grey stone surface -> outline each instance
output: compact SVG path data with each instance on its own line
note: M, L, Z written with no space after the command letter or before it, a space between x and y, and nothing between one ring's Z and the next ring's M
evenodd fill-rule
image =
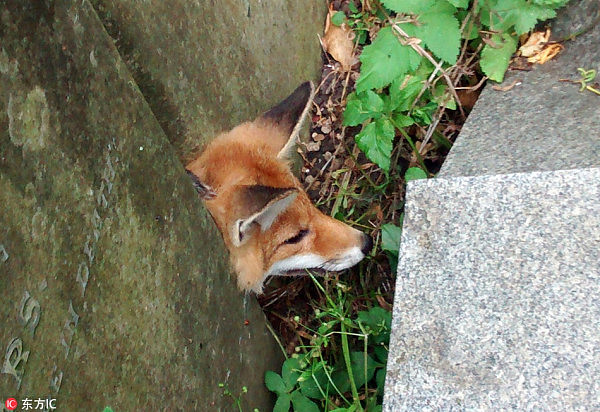
M570 0L568 6L560 8L557 12L557 16L552 23L552 40L559 41L576 36L591 29L594 25L598 24L600 16L600 3L596 0Z
M184 172L183 167L88 1L28 1L0 2L0 360L0 403L10 396L19 399L56 398L59 411L102 411L106 405L118 411L197 410L235 410L232 398L224 397L217 383L224 382L236 396L247 385L248 393L242 396L244 410L270 410L273 401L263 382L264 371L281 367L281 354L264 323L264 317L254 299L246 299L237 291L230 273L222 240Z
M521 410L588 411L600 409L600 235L600 168L591 169L413 181L409 183L400 255L384 407L384 411L476 411Z
M543 65L536 65L531 72L514 71L507 74L503 86L518 82L514 88L505 92L493 90L490 85L486 86L463 128L438 176L442 177L479 175L567 169L600 166L600 96L589 92L579 93L579 85L559 81L559 79L580 79L577 68L594 69L600 73L600 24L596 24L593 29L565 44L565 50L555 59ZM579 4L575 3L573 7L563 12L565 22L580 14ZM567 28L580 29L584 23L567 24L561 21L562 32L571 32ZM597 4L585 6L583 10L598 8Z
M319 80L321 63L318 35L322 33L327 7L323 0L290 1L286 0L225 0L221 1L159 0L92 0L109 33L116 39L116 45L169 139L184 162L191 160L198 146L212 138L219 132L230 129L241 122L252 119L284 98L304 80Z

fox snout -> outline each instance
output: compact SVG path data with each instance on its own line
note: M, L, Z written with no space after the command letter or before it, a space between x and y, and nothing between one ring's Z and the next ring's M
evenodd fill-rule
M290 171L288 155L295 144L303 121L307 115L314 90L312 83L305 82L280 103L252 122L244 123L210 142L200 156L186 166L194 186L204 201L222 235L238 278L238 287L261 293L264 280L268 275L296 275L312 268L318 272L344 270L360 262L372 249L373 243L370 237L346 224L322 213L312 204L297 178Z

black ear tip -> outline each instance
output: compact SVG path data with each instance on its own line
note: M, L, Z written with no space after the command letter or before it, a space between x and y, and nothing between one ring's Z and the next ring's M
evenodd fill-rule
M297 96L297 100L307 102L311 97L314 91L314 86L312 82L310 81L306 81L297 87L293 93L291 95L293 96Z
M263 118L271 120L277 123L285 122L287 124L292 128L303 112L305 107L311 98L314 89L313 82L307 81L300 85L285 99L265 113L264 113Z
M200 181L200 180L191 170L185 169L186 172L191 179L194 187L198 193L203 199L208 200L213 198L216 196L216 192L209 186Z
M301 85L297 87L296 91L298 91L302 90L302 92L307 93L310 95L312 92L314 88L312 81L306 81L301 84Z

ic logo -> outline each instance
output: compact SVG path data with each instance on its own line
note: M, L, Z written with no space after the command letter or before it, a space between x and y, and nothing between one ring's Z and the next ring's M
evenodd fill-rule
M13 398L7 398L5 402L5 407L9 410L11 411L16 409L18 404L17 400Z

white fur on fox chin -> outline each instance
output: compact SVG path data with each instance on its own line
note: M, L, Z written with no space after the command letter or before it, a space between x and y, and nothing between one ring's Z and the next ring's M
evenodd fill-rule
M339 271L353 266L362 260L365 256L358 247L353 247L348 250L339 258L327 260L320 256L315 254L308 254L292 256L274 263L268 270L261 281L252 290L257 293L261 293L264 281L269 276L284 275L287 271L307 269L321 269L327 271Z

